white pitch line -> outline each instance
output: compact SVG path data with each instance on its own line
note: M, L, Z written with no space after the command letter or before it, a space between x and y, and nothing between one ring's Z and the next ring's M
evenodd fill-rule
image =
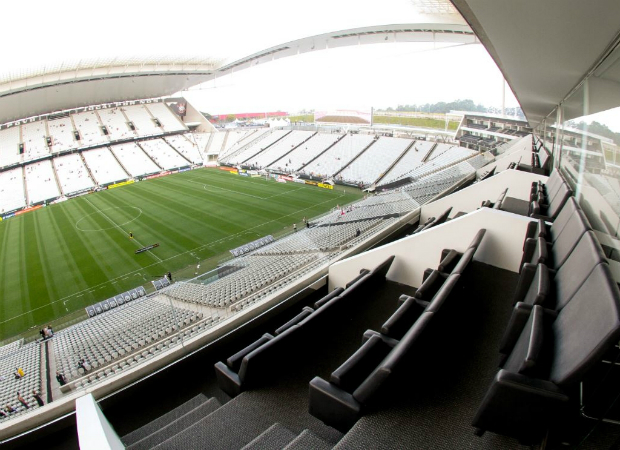
M113 280L117 280L135 273L139 270L143 270L159 264L160 263L153 263L135 271L131 271L89 288L83 290L49 303L1 321L0 324L5 323L22 316L30 314L35 311L76 296L85 292L91 293L99 286L105 285L112 282ZM240 235L249 230L261 227L265 225L307 210L315 206L331 201L333 199L329 199L306 208L303 208L297 211L263 223L242 232L240 232L230 236L231 237ZM207 243L186 251L176 254L161 261L164 262L192 252L199 251L211 245L224 241L229 238L227 237ZM345 194L340 194L337 198L342 198Z
M84 196L85 201L86 201L110 222L113 226L114 227L121 231L125 236L129 235L122 227L117 224L110 218L100 209ZM154 257L161 262L163 260L149 250L148 253L150 254ZM146 247L141 243L137 240L137 239L133 238L133 239L141 248Z

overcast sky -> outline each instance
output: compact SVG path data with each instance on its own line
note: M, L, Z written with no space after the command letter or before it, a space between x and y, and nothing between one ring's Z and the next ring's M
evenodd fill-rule
M403 23L424 23L429 21L410 0L343 0L335 1L315 0L306 4L284 0L217 2L186 0L182 2L158 2L110 0L97 5L79 0L9 2L3 5L3 17L13 19L3 21L0 33L3 51L1 72L18 72L28 67L55 64L62 61L93 58L165 55L195 55L220 57L230 61L285 42L322 33L364 26ZM502 76L482 46L475 45L444 48L412 43L408 44L385 44L333 49L287 58L226 77L206 85L198 92L190 92L187 97L202 110L215 114L221 113L278 110L293 112L303 109L368 109L371 105L376 108L469 98L489 106L501 106ZM518 105L508 89L507 106Z

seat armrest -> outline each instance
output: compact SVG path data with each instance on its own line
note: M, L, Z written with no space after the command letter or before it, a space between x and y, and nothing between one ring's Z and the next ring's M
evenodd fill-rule
M350 394L326 381L319 377L315 377L309 384L309 410L310 414L319 419L328 425L341 431L345 432L353 426L361 414L361 404Z
M274 331L276 335L278 335L290 328L292 326L297 324L314 312L314 309L306 305L301 312L284 324Z
M365 343L342 364L335 370L333 371L329 380L331 384L335 385L348 392L352 392L377 366L385 357L391 351L392 347L388 346L379 336L372 336Z
M438 266L438 271L448 273L452 271L460 259L463 254L454 250L450 250L444 257L442 254L442 259Z
M263 345L274 337L269 333L265 333L263 336L248 346L234 354L226 360L226 364L232 371L239 372L240 366L243 359L249 353Z
M240 394L242 390L241 386L241 382L239 377L237 373L233 372L227 365L222 362L217 362L214 367L215 369L216 378L218 385L225 393L231 397L235 397Z
M523 301L534 278L535 272L536 274L537 264L526 263L522 265L520 274L516 289L514 294L513 301L513 305L519 302Z
M413 297L423 300L430 300L436 293L441 287L447 277L435 269L416 291Z
M381 333L395 339L400 339L413 324L424 310L427 305L421 304L416 301L420 299L417 299L410 297L405 301L399 307L384 323L381 329Z

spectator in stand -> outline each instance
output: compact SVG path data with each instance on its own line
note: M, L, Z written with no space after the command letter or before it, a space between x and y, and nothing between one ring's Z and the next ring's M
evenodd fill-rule
M7 404L5 408L5 411L9 414L16 412L16 411L11 405Z
M297 230L297 226L295 222L293 225L293 229L295 233Z
M20 403L27 409L29 408L29 404L26 401L21 395L19 391L17 393L17 398Z
M25 374L22 368L16 368L16 370L14 374L15 375L15 379L20 379L25 376Z
M66 380L63 374L57 371L56 374L56 378L60 386L64 386L66 384Z
M44 402L42 398L40 393L35 389L32 391L33 396L40 407L44 406Z

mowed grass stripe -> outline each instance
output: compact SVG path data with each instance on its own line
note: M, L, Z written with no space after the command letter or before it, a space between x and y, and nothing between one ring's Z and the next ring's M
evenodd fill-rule
M325 190L297 183L282 184L260 178L244 178L213 169L204 169L147 181L74 199L17 217L0 224L0 260L3 264L0 291L2 298L0 325L0 339L37 324L41 324L88 305L144 283L168 270L180 270L203 259L225 254L228 250L265 235L290 227L292 223L328 210L337 203L344 204L360 197L359 193ZM133 230L138 242L148 245L160 241L161 247L153 251L164 260L161 264L147 254L135 255L134 251L140 245L125 234ZM77 222L82 228L102 231L82 231L75 228ZM134 207L141 208L140 217ZM109 219L121 227L112 226ZM110 217L105 219L101 210Z

